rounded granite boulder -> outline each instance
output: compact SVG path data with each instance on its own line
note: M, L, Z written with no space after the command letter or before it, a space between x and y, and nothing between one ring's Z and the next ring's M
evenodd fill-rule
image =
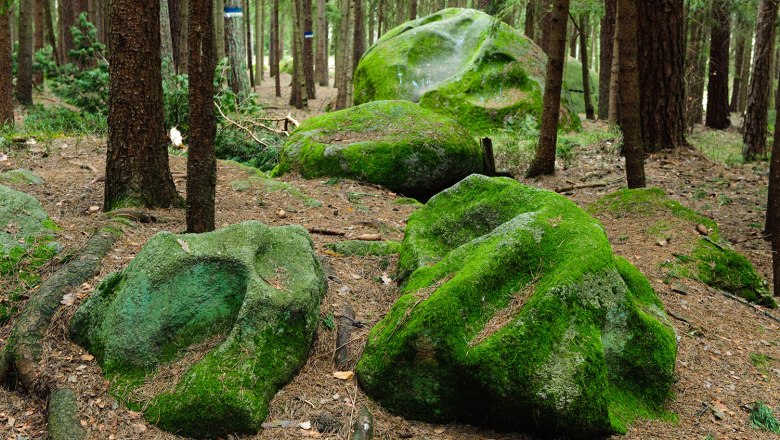
M624 430L631 418L668 416L663 408L674 380L676 338L662 305L645 277L627 261L614 255L601 225L569 200L553 192L525 186L514 180L473 175L436 196L409 217L398 265L402 294L386 317L372 329L356 371L361 388L390 411L407 417L442 423L460 421L502 430L526 431L548 436L562 435L568 438L591 438Z
M279 164L271 174L277 176L290 171L298 171L304 178L339 177L381 185L393 191L415 198L425 200L470 174L483 172L483 157L481 148L471 134L451 119L407 101L376 101L343 110L314 117L305 121L292 133L281 154Z

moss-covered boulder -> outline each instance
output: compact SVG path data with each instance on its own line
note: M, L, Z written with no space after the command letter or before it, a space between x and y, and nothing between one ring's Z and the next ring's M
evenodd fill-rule
M44 210L38 200L31 196L0 184L0 254L4 254L15 248L26 247L31 243L43 239L50 238L56 226Z
M663 264L666 281L671 282L673 278L680 277L694 279L716 288L735 294L749 301L775 309L778 305L769 291L767 283L744 256L733 250L727 240L723 239L715 222L669 198L662 188L646 188L644 189L621 190L603 197L592 204L588 209L592 214L635 219L637 224L646 224L645 234L657 239L670 241L683 248L685 252L675 253L674 259ZM654 222L647 222L648 217L656 218ZM699 230L702 224L707 231Z
M132 407L142 410L146 419L169 431L195 437L214 438L232 433L252 433L258 431L268 412L268 403L280 387L289 381L304 363L316 329L320 300L326 289L326 282L307 232L299 226L270 228L258 222L246 222L210 233L174 235L165 231L153 237L125 270L109 276L75 314L71 328L72 338L96 356L116 393ZM204 345L213 348L202 353Z
M469 132L458 125L455 121L407 101L377 101L308 119L293 132L283 149L279 164L271 175L276 176L295 170L305 178L340 177L381 185L389 189L415 198L426 199L470 174L484 171L481 147Z
M19 184L40 185L44 183L44 180L39 176L29 170L23 169L13 169L15 170L10 170L0 173L0 182L14 184Z
M502 22L495 22L492 17L480 11L469 9L450 8L416 20L405 23L385 33L364 55L357 66L354 78L354 98L356 104L379 100L400 99L418 102L422 106L453 118L476 134L486 134L498 128L507 128L522 121L529 115L541 120L543 91L546 66L546 57L541 49L519 32ZM565 96L560 126L579 127L579 120L573 112L568 111L569 106Z
M564 84L565 86L564 93L568 95L568 99L572 106L572 110L578 113L585 113L584 92L581 62L574 58L568 56L564 71ZM599 87L599 78L597 73L590 69L589 71L591 102L596 110L598 109Z
M436 196L409 218L399 262L402 295L389 314L372 329L363 355L356 368L359 382L367 394L393 412L418 419L440 422L457 420L504 430L515 430L582 438L624 431L626 423L635 417L665 416L664 403L671 393L676 353L676 337L658 298L642 274L628 262L614 255L601 225L569 200L552 192L525 186L511 179L474 175Z

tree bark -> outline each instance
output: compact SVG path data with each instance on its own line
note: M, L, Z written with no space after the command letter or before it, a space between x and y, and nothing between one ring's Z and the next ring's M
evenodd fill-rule
M706 60L704 46L706 37L704 23L707 17L707 11L703 6L692 14L689 23L689 36L686 48L686 96L685 109L686 127L692 129L694 125L701 124L703 119L703 102L704 86L705 82L704 73L706 66Z
M731 90L731 100L729 106L729 112L738 112L740 96L743 67L745 63L745 51L747 44L745 32L740 30L737 37L734 61L734 75Z
M686 146L684 108L685 97L684 78L685 67L684 62L685 53L683 0L659 0L655 2L637 2L638 32L638 42L639 84L644 85L640 88L641 134L644 152L654 152L682 147Z
M160 2L139 2L135 0L110 0L109 14L111 23L122 23L122 26L113 26L109 41L109 106L108 123L109 129L103 210L108 211L125 205L143 205L151 207L170 207L181 203L169 170L164 121L161 76L159 17Z
M10 25L10 8L0 9L0 125L5 126L13 126L14 120L13 85L12 58L11 47L12 47Z
M308 103L306 76L304 72L303 59L303 24L304 20L303 15L303 0L293 0L293 26L292 35L293 57L293 70L291 86L290 105L296 108L301 109L307 107Z
M717 129L726 129L731 125L728 107L728 84L729 62L730 28L730 10L726 0L713 0L713 25L711 31L709 74L707 92L707 106L705 118L705 125L710 128Z
M44 26L43 3L49 0L34 0L33 7L34 36L33 41L33 54L44 47ZM41 84L43 81L43 74L41 71L33 72L33 84Z
M43 9L45 25L45 40L48 45L52 47L52 51L55 61L58 65L62 62L58 48L56 37L56 33L52 13L52 6L50 0L43 0Z
M545 53L548 54L548 48L550 36L550 30L553 14L552 10L553 0L541 0L541 13L540 17L541 33L542 34L540 46Z
M32 78L33 74L32 70L33 28L33 0L20 0L19 5L19 20L18 24L19 34L17 77L15 95L19 103L25 106L29 106L33 104L32 91Z
M409 21L414 20L417 18L417 14L418 4L417 0L410 0L409 17Z
M246 45L246 60L248 68L249 79L249 83L251 90L255 85L253 59L251 25L252 19L248 0L243 0L243 8L245 16L244 25L245 23Z
M328 86L329 82L328 62L327 37L328 27L327 18L325 14L326 8L326 0L317 0L317 30L315 35L316 41L316 45L315 76L320 86Z
M536 6L535 4L537 0L527 0L525 12L524 35L533 41L535 41L535 10Z
M560 113L560 104L566 45L566 33L569 10L569 0L553 0L547 37L548 55L543 102L543 110L539 141L534 159L526 173L527 178L554 174L558 124Z
M303 72L308 99L314 99L316 96L316 87L314 71L313 25L312 0L302 0L302 32L304 36L301 40L303 45L302 62ZM310 37L304 37L307 33Z
M362 6L362 0L354 0L352 8L353 12L353 33L354 31L353 55L352 70L356 69L359 62L365 50L365 45L364 41L365 37Z
M611 70L614 42L616 4L616 0L605 0L605 13L601 19L600 28L599 75L599 102L598 115L600 120L607 120L609 113Z
M274 76L275 82L275 97L281 97L280 69L279 68L280 59L279 30L279 0L273 0L272 26L271 31L272 32L271 51L272 58L271 65L271 75Z
M644 168L644 151L642 146L640 112L640 102L639 71L638 58L639 54L637 38L638 28L638 3L633 0L618 0L617 5L618 9L617 18L618 22L619 58L620 71L619 75L620 111L620 124L623 135L623 152L625 156L627 183L629 188L643 188L646 183Z
M232 12L226 12L224 20L225 24L225 38L227 43L226 52L230 66L228 77L228 85L234 93L242 97L247 96L250 90L249 80L247 74L245 42L243 23L243 12ZM241 11L241 0L227 0L224 8L228 11L231 9Z
M216 120L213 107L213 85L215 65L213 35L213 0L190 0L189 23L189 47L196 50L189 50L189 115L190 127L189 150L187 162L187 231L197 233L215 230L216 157L215 152Z
M618 34L617 11L617 4L616 2L615 21L615 25L613 29L612 52L612 62L610 68L610 87L608 111L608 120L609 124L614 125L619 124L619 104L620 98L619 94L620 58L619 44L620 40Z
M181 10L180 12L181 4L181 0L167 0L168 5L169 17L171 32L171 39L174 62L176 72L179 73L179 67L181 64L180 41L181 37Z
M226 56L225 41L225 29L224 8L225 4L224 0L215 0L214 21L214 31L215 35L214 39L215 49L215 54L217 62L221 62Z
M170 15L167 1L163 0L160 3L160 25L161 47L162 79L167 79L171 78L175 72L171 24Z
M265 42L265 33L266 29L265 24L265 11L266 7L265 0L257 0L255 4L256 5L255 18L255 54L257 67L256 72L256 79L257 83L261 83L265 77L264 72L265 62L264 58L265 54L264 48Z
M739 98L737 106L737 110L741 115L746 111L751 73L751 64L750 55L753 51L753 31L750 32L750 37L746 39L745 57L740 74L741 79L740 84Z
M766 153L767 123L767 115L770 91L772 87L771 67L774 55L775 35L775 28L778 12L778 0L761 0L756 31L755 45L753 57L753 70L749 88L749 92L744 124L743 141L743 158L748 161L764 157Z
M583 85L583 94L587 119L595 120L595 110L592 102L589 69L588 65L589 61L588 54L588 28L589 16L587 13L583 13L580 18L580 44Z
M178 38L178 57L180 61L177 67L179 75L188 73L189 46L188 42L189 24L189 4L190 0L180 0L179 15L179 22L180 28Z
M341 9L341 16L339 24L340 29L336 56L339 60L336 77L337 94L336 98L335 109L338 110L346 108L350 106L352 102L351 84L353 69L353 55L352 46L354 42L352 31L352 26L350 25L352 0L341 0L340 11Z

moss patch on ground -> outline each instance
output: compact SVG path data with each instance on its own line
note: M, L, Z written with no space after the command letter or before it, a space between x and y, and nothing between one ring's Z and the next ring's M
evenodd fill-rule
M168 431L194 437L211 438L236 433L255 433L268 413L268 403L279 388L287 382L304 363L316 329L320 301L327 286L308 234L299 226L270 228L258 222L247 222L205 234L173 234L164 232L154 236L124 271L108 276L74 316L71 326L71 338L95 355L118 396L133 407L143 411L146 419ZM161 367L186 355L187 348L215 337L218 344L176 378L175 384L153 396L139 398L134 392Z
M282 152L279 164L272 173L272 177L296 170L305 178L347 178L380 185L399 193L424 200L470 174L483 171L482 150L471 134L452 120L407 101L376 101L343 110L314 117L305 121L291 135Z
M546 57L540 49L518 31L480 11L469 9L450 8L400 25L384 34L361 58L354 76L354 93L356 105L379 100L402 99L420 103L420 105L452 118L476 134L486 134L501 128L510 128L531 114L540 121L546 62ZM579 119L564 96L562 108L561 127L566 128L579 128Z
M668 417L664 405L671 392L676 354L675 334L656 295L643 275L627 261L614 256L601 224L559 194L518 184L515 180L472 175L436 196L410 216L400 256L398 277L402 295L387 316L372 329L356 371L364 391L392 412L408 417L444 423L456 420L506 430L516 430L581 438L624 431L633 417Z
M606 213L613 216L636 218L667 216L647 228L646 233L655 237L660 237L672 230L683 230L689 232L680 238L685 241L689 249L685 254L676 255L675 260L665 264L665 269L670 277L682 277L697 280L711 286L739 296L751 302L773 308L777 308L777 303L769 292L767 283L744 256L733 250L728 242L721 237L717 224L713 221L669 198L661 188L647 188L645 189L625 189L605 196L593 203L587 210L595 215ZM697 225L703 225L707 230L707 236L697 233Z

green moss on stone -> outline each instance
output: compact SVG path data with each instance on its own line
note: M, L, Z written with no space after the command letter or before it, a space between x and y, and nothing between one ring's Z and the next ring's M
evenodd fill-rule
M228 434L257 432L267 413L267 405L279 387L288 382L304 362L316 328L320 300L326 289L326 282L307 233L299 226L269 228L257 222L247 222L206 234L181 234L161 233L152 238L125 270L109 276L77 312L71 324L71 338L95 355L120 398L125 398L161 365L179 357L187 347L215 335L224 335L224 340L180 377L173 390L168 390L145 402L136 403L148 420L169 431L200 438L211 438Z
M14 169L16 170L11 170L0 173L0 182L14 184L19 184L40 185L44 183L44 180L39 176L29 170L23 169Z
M348 240L326 244L326 247L333 252L347 256L385 256L399 253L401 245L399 242L391 241L372 241Z
M515 180L473 175L434 197L410 217L400 255L399 272L402 294L387 316L373 328L356 370L361 387L390 411L409 417L439 422L462 421L501 429L584 437L623 431L633 417L660 417L672 383L676 351L675 335L659 301L644 277L626 261L614 256L601 224L558 194L518 184Z
M483 171L481 148L471 134L450 119L406 101L378 101L308 119L291 135L282 152L279 164L272 173L273 177L295 170L306 178L330 177L351 179L377 184L409 196L425 199L472 173Z
M752 302L772 308L778 305L769 292L767 284L745 257L732 249L727 241L722 238L717 224L712 220L692 210L669 198L661 188L648 188L646 189L626 189L604 196L592 204L587 210L596 215L606 213L613 216L632 217L668 216L668 218L659 220L648 228L646 233L655 237L672 229L674 221L683 222L694 237L696 225L703 224L708 230L708 236L689 240L690 249L687 255L679 255L676 262L667 265L673 274L698 280L710 286L730 292Z
M401 99L416 102L422 106L453 118L476 134L485 134L501 128L510 128L530 114L540 121L546 58L540 49L520 33L504 23L495 21L491 16L477 10L450 8L401 25L384 34L361 58L354 76L356 105L379 100ZM574 113L568 110L568 102L564 100L562 120L565 128L579 128L579 120Z

